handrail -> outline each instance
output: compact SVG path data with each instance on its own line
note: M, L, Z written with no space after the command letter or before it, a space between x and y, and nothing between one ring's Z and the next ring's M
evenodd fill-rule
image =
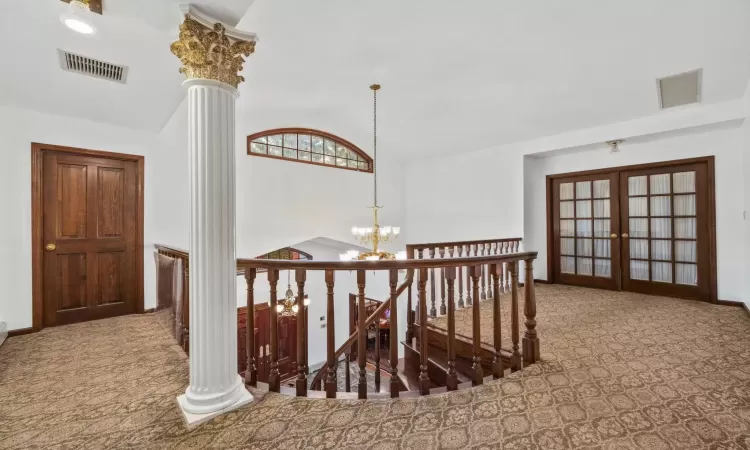
M323 261L315 260L311 261L299 260L271 260L237 259L237 267L261 269L278 269L283 270L294 269L317 270L362 270L369 271L373 270L412 269L479 265L497 263L512 262L524 259L536 259L538 251L510 253L499 255L492 255L465 257L448 259L398 260L356 261Z
M383 301L379 307L365 320L365 327L371 325L386 310L390 307L391 298L386 299L388 300ZM354 332L349 337L336 351L334 354L334 360L338 361L341 356L357 339L359 329L357 327ZM414 270L408 269L406 278L396 292L396 297L400 296L404 291L408 287L412 284L413 280ZM327 368L327 363L324 363L314 377L311 386L318 387L325 369Z
M333 370L343 354L353 351L356 341L359 382L358 399L368 398L365 368L368 358L366 348L366 329L379 320L387 309L391 308L390 347L390 397L398 397L403 388L404 374L408 379L408 391L418 386L419 394L428 395L431 387L428 349L432 344L427 332L430 317L436 317L436 292L441 300L439 315L448 314L449 330L445 339L448 358L445 386L450 390L457 389L455 308L471 307L473 327L470 348L463 344L461 358L468 358L473 362L470 376L474 385L483 383L482 337L479 325L479 300L491 299L493 304L493 349L492 374L494 378L502 377L507 358L512 371L522 369L522 361L533 363L539 361L539 341L536 330L536 303L534 293L533 264L538 252L514 252L520 245L520 238L436 244L416 244L407 247L417 259L366 261L348 261L236 259L237 273L244 273L247 286L248 318L244 326L246 330L247 368L245 372L245 383L255 386L266 379L258 380L258 375L266 377L269 390L279 393L281 376L291 375L286 367L279 373L279 353L276 286L279 270L295 270L299 296L303 296L307 271L324 271L327 290L327 358L313 378L311 385L319 391L325 383L325 397L336 398L336 374ZM334 275L336 271L356 272L358 305L349 305L360 312L356 327L341 346L335 350L335 324ZM271 289L269 315L270 349L266 344L266 360L258 360L253 321L255 300L253 285L259 272L267 272ZM390 295L368 315L364 302L367 270L389 272ZM297 321L297 361L296 396L308 396L307 318ZM406 340L419 351L405 360L406 368L398 369L398 314L397 299L408 290ZM154 244L157 253L183 260L182 293L183 316L188 317L189 293L189 251L161 244ZM500 293L510 292L511 351L501 347L500 331ZM518 296L519 270L523 262L524 315L526 320L522 323L519 319ZM397 286L400 270L406 270L407 274L401 285ZM466 300L464 304L462 276L466 277ZM189 331L185 325L182 342L186 345ZM416 287L417 303L412 303L412 290ZM414 336L414 325L420 323L419 336ZM175 321L179 330L188 320ZM428 292L432 301L428 316ZM521 343L520 329L523 325L525 330ZM418 382L414 378L414 369L418 368ZM419 282L414 274L417 269Z
M428 243L408 244L406 245L407 251L407 255L410 254L409 250L434 248L441 247L448 247L467 246L490 243L511 242L521 242L523 238L500 238L498 239L489 239L465 241L443 242Z
M154 244L155 249L158 250L174 254L176 256L185 258L189 257L188 251L183 249L178 248L160 244Z

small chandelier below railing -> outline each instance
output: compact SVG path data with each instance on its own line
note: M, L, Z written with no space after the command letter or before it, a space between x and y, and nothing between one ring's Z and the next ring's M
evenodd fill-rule
M288 278L288 288L286 291L284 300L277 301L276 309L278 316L283 317L296 316L299 310L297 299L294 295L294 293L291 288L290 277L290 272L287 270ZM306 307L311 303L306 294L302 304ZM269 299L268 303L271 307L271 302Z

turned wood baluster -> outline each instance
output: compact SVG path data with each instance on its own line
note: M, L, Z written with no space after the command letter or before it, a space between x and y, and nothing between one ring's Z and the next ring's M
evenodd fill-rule
M511 287L511 334L512 342L511 371L515 372L521 368L521 356L519 350L519 328L518 305L518 261L509 262L510 267Z
M464 308L465 304L464 305L463 290L463 268L459 266L457 269L458 274L459 286L459 291L458 308ZM460 245L458 248L458 253L459 259L463 257L464 250L464 246ZM467 282L468 285L468 279Z
M472 315L473 340L474 352L472 368L473 374L473 378L472 383L474 386L483 384L483 370L481 364L481 344L480 311L480 301L475 301L472 306ZM475 299L479 297L479 289L481 273L481 266L477 265L470 268L473 294Z
M440 287L441 295L441 299L440 314L441 316L446 314L446 310L445 287L445 272L444 268L440 268L440 281L441 285Z
M406 339L407 343L411 343L414 337L413 327L415 319L415 313L412 308L413 308L412 301L412 281L407 287L407 322Z
M487 281L487 270L486 272L487 266L483 264L480 268L481 278L482 289L481 298L482 300L486 300L488 298L487 295L486 289ZM491 296L491 291L490 294Z
M440 267L440 272L441 290L440 288L441 296L440 315L446 315L445 290L445 280L444 269ZM441 259L445 259L445 251L444 247L439 247L439 254Z
M481 293L480 300L487 300L486 291L486 276L485 271L483 265L480 268L480 275ZM480 257L485 255L485 244L478 244L479 249L480 253Z
M280 390L280 378L278 356L278 331L277 302L277 285L279 277L279 273L278 269L268 269L268 279L270 287L270 305L269 309L270 315L270 362L269 385L269 390L278 393Z
M457 390L458 380L455 364L455 306L454 287L456 275L456 267L449 267L445 269L445 277L447 281L448 298L447 323L448 321L447 329L447 348L448 366L446 384L448 391Z
M357 282L359 293L358 324L358 365L359 369L358 388L358 399L367 399L366 364L366 352L367 334L365 325L367 316L365 294L366 272L363 270L357 270Z
M337 390L337 375L335 355L335 323L334 292L335 272L332 270L325 270L325 280L327 288L327 326L327 373L325 382L326 398L335 398Z
M390 291L390 297L391 301L390 310L389 348L390 370L391 377L390 388L391 398L398 397L399 393L398 360L398 354L399 342L397 333L398 331L398 312L397 297L398 269L391 269L389 273Z
M375 322L375 386L375 391L376 393L380 392L381 379L380 370L380 318L378 317Z
M358 303L358 298L356 294L349 294L349 304L350 328L349 335L353 334L357 331ZM355 361L357 358L357 348L353 343L350 349L350 353L351 361Z
M297 301L298 310L296 323L297 327L296 337L297 345L297 365L298 373L296 381L296 396L307 397L307 378L305 366L305 357L306 353L305 349L307 342L304 324L304 287L306 279L306 271L302 269L295 270L295 279L297 283Z
M466 298L465 305L470 307L473 303L472 296L472 291L470 281L471 274L471 270L472 268L467 266L466 269ZM470 256L469 252L466 256Z
M493 283L493 330L494 346L493 371L493 378L495 379L504 377L504 368L501 353L502 336L501 331L501 301L500 296L499 273L502 269L502 264L492 264L489 269Z
M428 268L420 268L418 285L418 289L420 316L420 364L419 387L421 395L428 395L430 383L428 373L428 345L427 322L427 303L426 288L428 273Z
M351 392L351 381L350 358L350 352L346 352L345 355L345 391L347 392Z
M254 268L245 268L245 278L247 287L246 328L246 346L247 360L245 376L245 383L253 387L257 387L257 378L256 355L254 329L255 329L254 322L255 317L254 310L254 284L257 270Z
M435 271L434 267L430 269L430 294L431 300L430 317L436 317L437 313L436 306L436 290ZM435 253L435 248L429 248L430 259L434 259Z
M303 320L303 335L305 339L304 352L304 357L303 361L304 365L304 371L306 376L309 375L308 357L309 349L309 345L307 345L308 335L309 312L309 308L304 306L304 298L299 305L299 310L305 312L302 314Z
M501 282L503 286L503 290L507 292L509 285L509 263L504 263L504 269L501 273L502 278ZM507 243L503 241L501 252L503 254L507 253Z
M536 306L533 273L533 259L527 259L525 262L525 282L524 286L525 298L525 305L524 312L526 319L525 323L526 329L522 343L523 345L523 357L525 362L530 363L534 363L540 360L540 353L539 340L537 336L536 325Z

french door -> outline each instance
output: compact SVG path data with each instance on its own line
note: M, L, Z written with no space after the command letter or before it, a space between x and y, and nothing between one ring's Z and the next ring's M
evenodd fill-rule
M562 283L709 301L715 298L715 275L712 271L713 216L712 199L713 189L709 182L709 163L701 161L615 169L579 175L571 174L553 178L551 183L553 274L555 281Z
M553 186L554 200L554 253L558 255L556 267L556 280L562 283L613 289L617 289L619 285L620 263L620 241L616 238L619 234L619 205L617 172L555 179Z

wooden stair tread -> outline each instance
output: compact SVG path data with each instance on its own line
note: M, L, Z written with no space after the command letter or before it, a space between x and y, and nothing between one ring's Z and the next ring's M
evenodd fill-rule
M398 369L398 375L404 385L408 391L412 391L419 392L420 388L419 381L419 377L420 375L418 370L416 371L410 368L406 367L405 359L403 358L399 360ZM430 379L430 388L436 388L440 386Z
M442 350L431 346L428 351L428 362L441 371L447 376L448 364L448 358L446 353ZM456 361L456 365L455 365L458 383L471 382L472 380L471 376L466 373L469 373L463 366L460 361ZM405 347L417 354L421 354L419 350L416 347L405 342L401 342ZM439 385L443 385L441 382Z

